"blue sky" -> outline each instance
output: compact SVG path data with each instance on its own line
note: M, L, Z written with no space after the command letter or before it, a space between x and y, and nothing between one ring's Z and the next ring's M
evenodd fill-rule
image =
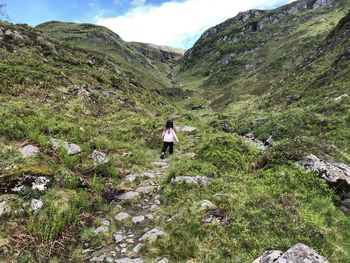
M88 23L92 23L106 26L118 34L124 39L128 41L135 41L152 43L160 45L167 45L180 48L187 48L191 47L201 34L208 28L236 15L239 11L243 11L254 8L269 9L291 2L290 0L88 0L86 1L80 0L0 0L0 3L5 3L7 12L12 23L26 23L33 26L45 22L53 20Z

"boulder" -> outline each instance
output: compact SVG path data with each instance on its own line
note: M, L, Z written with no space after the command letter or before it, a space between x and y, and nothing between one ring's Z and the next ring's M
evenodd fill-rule
M315 172L328 183L333 186L341 193L346 193L350 191L350 167L343 163L339 163L330 161L325 161L320 159L314 155L309 155L302 161L302 165L306 170Z
M54 149L57 149L61 147L65 148L67 151L68 155L72 155L77 154L81 152L81 147L75 144L58 139L52 138L51 137L50 141Z
M267 251L265 252L255 260L251 263L307 263L328 263L328 261L314 250L306 245L299 243L289 249L283 253L284 252L276 250L274 251Z
M294 263L303 263L307 262L312 263L328 263L328 261L314 250L311 248L303 244L299 243L286 251L286 252L281 255L276 262L277 263L293 262Z
M283 253L283 251L275 250L268 250L270 251L266 251L260 256L255 260L251 263L274 263Z
M31 145L28 145L21 147L19 150L22 155L23 158L27 158L36 156L39 152L39 151L38 147Z
M209 184L211 180L211 179L205 176L178 176L174 178L170 181L174 184L181 183L193 184L205 186Z
M109 160L109 159L106 153L95 150L94 150L91 156L93 160L99 164L106 164Z
M6 203L7 202L3 201L1 202L0 203L0 217L5 214L6 208Z
M169 260L167 258L163 258L163 259L157 262L158 263L169 263Z
M152 242L156 240L158 238L167 235L161 230L157 229L153 229L147 232L140 238L139 239L140 242L144 242L147 241Z

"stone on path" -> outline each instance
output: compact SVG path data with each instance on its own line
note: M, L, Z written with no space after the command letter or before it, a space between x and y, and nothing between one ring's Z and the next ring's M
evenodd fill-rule
M128 191L130 192L126 192L118 196L117 195L117 200L123 201L126 200L132 200L138 198L140 195L140 193L132 191Z
M147 194L153 192L154 192L157 187L155 186L148 185L146 186L142 186L138 188L137 189L136 191L143 194Z
M67 151L68 155L72 155L77 154L81 152L81 147L75 144L58 139L52 138L51 137L50 141L54 149L58 149L61 147L65 148Z
M102 223L102 225L94 230L93 233L96 235L104 233L107 233L109 230L110 222L107 220L103 220Z
M153 229L147 232L140 238L139 239L140 242L144 242L147 241L151 242L155 241L158 237L161 237L167 234L161 230L157 229Z
M133 252L137 254L138 254L144 245L145 244L138 244L133 248Z
M131 217L130 216L128 213L125 212L121 212L113 218L118 221L123 221Z
M99 164L106 164L109 160L109 159L106 153L95 150L94 150L91 156L94 161L95 161Z
M211 179L205 176L177 176L170 181L175 184L178 183L183 183L194 184L201 185L205 186L209 184L210 180Z
M41 209L43 206L43 202L40 200L36 199L32 199L31 202L31 207L32 211L36 211Z
M158 263L169 263L169 260L167 258L163 258L163 259L157 262Z
M39 152L39 148L35 146L31 145L28 145L21 147L19 150L22 155L23 158L27 158L36 156Z
M116 233L114 234L113 235L114 239L116 244L122 242L125 238L122 234Z
M143 222L145 219L146 218L142 215L140 216L136 216L132 218L132 223L136 224L137 223Z
M130 259L132 258L123 258L121 259L117 259L116 258L115 263L143 263L144 261L140 258Z

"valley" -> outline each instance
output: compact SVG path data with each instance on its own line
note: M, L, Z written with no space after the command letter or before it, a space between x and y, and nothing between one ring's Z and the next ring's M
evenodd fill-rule
M299 0L273 10L252 10L244 12L206 31L188 51L150 44L125 41L107 28L95 25L52 21L33 27L23 24L0 23L0 262L114 262L118 263L167 262L227 262L260 263L285 262L348 263L350 256L350 76L349 58L350 24L349 2L341 0ZM175 154L161 161L162 132L167 119L173 119L180 142L175 144Z

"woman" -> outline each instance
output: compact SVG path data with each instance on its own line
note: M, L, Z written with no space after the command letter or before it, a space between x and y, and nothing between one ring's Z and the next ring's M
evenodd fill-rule
M163 146L161 155L161 159L164 159L168 146L169 148L169 154L173 154L173 150L174 140L175 138L176 142L179 142L173 127L173 121L169 120L168 120L166 124L165 129L162 134L163 140Z

